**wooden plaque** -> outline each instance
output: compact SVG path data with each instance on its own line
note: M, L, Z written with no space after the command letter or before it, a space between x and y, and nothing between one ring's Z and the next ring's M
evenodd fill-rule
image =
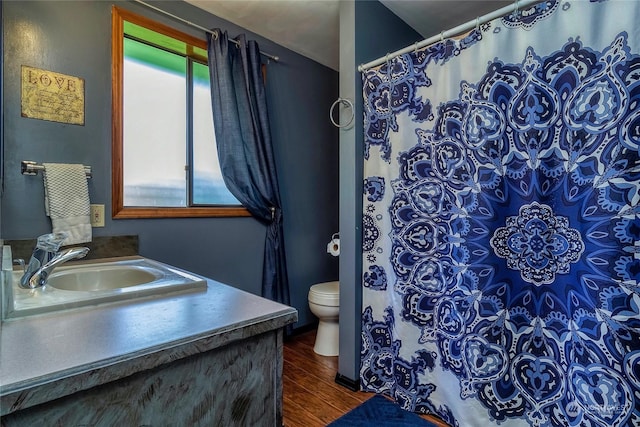
M80 125L84 125L84 79L54 72L22 65L21 114L24 117Z

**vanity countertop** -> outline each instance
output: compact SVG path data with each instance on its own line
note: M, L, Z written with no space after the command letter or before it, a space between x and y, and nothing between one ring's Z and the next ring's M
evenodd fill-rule
M207 278L206 289L94 306L6 320L0 324L0 416L9 413L109 382L186 357L224 346L229 343L281 328L297 320L297 311L293 308L251 294Z

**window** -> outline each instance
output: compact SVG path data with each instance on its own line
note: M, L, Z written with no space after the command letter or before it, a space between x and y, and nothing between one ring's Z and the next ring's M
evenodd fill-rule
M189 217L212 216L249 216L248 212L227 189L223 182L218 163L210 99L211 95L207 62L206 42L114 6L112 26L113 141L112 146L112 214L114 218Z

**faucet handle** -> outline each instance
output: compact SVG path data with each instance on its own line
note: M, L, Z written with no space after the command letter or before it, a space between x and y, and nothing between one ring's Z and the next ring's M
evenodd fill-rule
M77 259L82 258L86 256L90 250L88 247L83 247L77 246L79 247L72 247L59 252L56 256L64 257L68 257L70 259L79 258Z
M70 247L72 248L65 249L61 251L56 253L50 261L43 265L41 269L44 269L48 267L54 267L65 262L73 259L77 259L85 257L89 253L89 248L85 247Z

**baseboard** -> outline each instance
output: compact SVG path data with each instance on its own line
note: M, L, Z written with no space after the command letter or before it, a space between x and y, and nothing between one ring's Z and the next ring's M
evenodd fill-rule
M359 379L355 380L349 378L339 373L337 373L335 378L335 382L338 384L343 386L353 391L360 391L360 381Z
M297 336L317 329L318 325L318 321L313 322L315 323L308 324L291 330L289 335L285 337L285 341L297 337Z

